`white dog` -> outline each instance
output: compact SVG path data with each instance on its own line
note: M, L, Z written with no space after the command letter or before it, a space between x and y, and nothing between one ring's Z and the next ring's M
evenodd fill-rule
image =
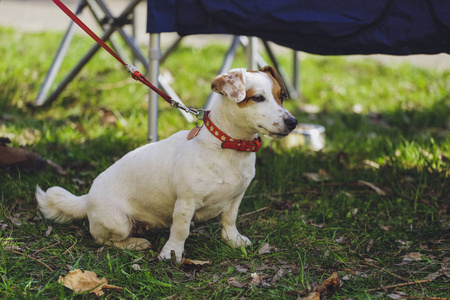
M172 250L180 262L184 249L184 244L189 234L191 220L204 221L220 215L222 238L233 248L251 245L250 240L237 231L236 222L239 206L245 192L255 174L255 153L259 148L261 140L257 134L263 134L277 138L285 137L296 127L297 121L282 105L286 92L284 84L279 76L272 67L266 67L258 71L246 72L245 69L234 69L215 78L211 88L223 96L213 107L204 120L204 125L199 132L181 131L159 142L148 144L128 153L96 178L88 194L77 197L60 187L53 187L44 192L37 186L36 195L40 209L45 217L61 222L66 222L73 219L88 218L92 236L100 243L111 243L120 248L146 249L151 245L146 239L129 237L136 222L148 224L150 228L170 227L170 236L159 255L159 259L170 259Z

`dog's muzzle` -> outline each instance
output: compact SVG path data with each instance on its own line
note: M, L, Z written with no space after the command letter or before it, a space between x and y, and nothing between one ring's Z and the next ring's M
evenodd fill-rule
M290 131L294 130L296 127L298 123L298 122L294 117L290 117L286 119L285 118L284 122L286 126L289 130Z

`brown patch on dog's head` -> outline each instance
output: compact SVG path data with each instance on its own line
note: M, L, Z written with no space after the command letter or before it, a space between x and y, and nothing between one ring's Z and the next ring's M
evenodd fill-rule
M247 107L250 104L251 100L252 97L255 96L256 92L254 89L248 89L246 92L246 94L245 99L240 102L236 104L241 108Z
M226 73L218 76L215 78L211 86L211 88L213 91L225 96L231 100L235 102L243 101L246 95L245 86L245 79L244 75L245 73L245 69L233 69Z
M284 99L289 98L289 95L285 84L282 78L281 77L273 67L269 66L264 67L259 70L269 75L273 82L273 87L272 91L273 95L276 100L280 105L282 104Z

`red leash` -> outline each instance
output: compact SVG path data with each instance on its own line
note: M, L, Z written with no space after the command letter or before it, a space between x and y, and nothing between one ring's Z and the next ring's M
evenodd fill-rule
M132 78L146 85L160 96L171 105L184 111L193 114L199 119L205 118L207 129L215 136L222 141L222 149L232 149L245 152L257 152L261 146L262 142L261 138L259 137L252 141L235 140L218 129L211 121L208 117L208 114L202 114L206 111L202 109L189 108L174 100L168 95L157 88L145 77L142 74L136 67L130 64L126 64L113 50L73 13L59 0L51 0L82 29L117 60L126 67L127 71L131 74ZM200 129L197 125L192 135L189 139L195 137Z
M124 65L129 73L131 73L132 78L146 85L160 96L171 105L175 107L183 110L186 112L191 113L197 116L201 113L199 110L193 108L189 108L174 100L168 95L163 92L157 88L145 77L142 74L136 67L130 64L125 63L113 50L86 25L69 9L59 0L52 0L55 4L81 28L101 46L113 56L117 60L123 65Z

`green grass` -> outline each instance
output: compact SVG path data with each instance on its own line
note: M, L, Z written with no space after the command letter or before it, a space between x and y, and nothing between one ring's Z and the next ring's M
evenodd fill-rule
M344 280L342 288L333 296L337 299L360 299L385 298L390 294L423 297L449 297L449 277L442 274L425 283L385 289L383 287L426 278L431 274L449 267L450 231L449 205L450 201L450 118L450 73L416 68L410 65L384 66L370 60L349 61L341 57L306 56L302 63L301 83L303 96L301 101L291 101L286 104L300 121L321 124L326 127L327 145L323 151L312 152L304 148L285 150L277 143L264 138L264 148L258 154L257 173L241 206L238 227L254 244L248 249L230 249L221 241L217 218L197 226L186 243L186 258L212 261L209 266L177 266L169 262L160 262L155 258L168 237L168 229L144 233L153 245L150 251L127 251L104 247L95 243L89 233L87 220L61 225L41 218L36 209L34 194L36 183L45 188L58 184L77 194L86 194L94 177L125 153L146 142L146 87L131 80L123 68L104 51L99 52L81 73L55 102L45 108L33 108L27 105L35 98L61 37L61 33L27 34L0 28L0 51L0 137L9 137L14 147L23 147L59 164L67 171L67 176L58 175L52 167L44 170L0 169L0 253L0 299L93 298L92 294L77 295L57 282L72 269L90 270L107 279L110 284L123 287L123 291L106 290L105 299L241 299L294 299L307 294L307 289L337 271ZM188 106L201 107L209 92L209 86L221 63L226 46L212 45L201 49L182 46L161 68L174 76L173 86ZM159 133L162 139L179 130L193 127L162 100L160 104ZM89 38L76 36L62 69L66 72L92 43ZM304 173L319 173L330 178L316 182L305 177ZM361 184L361 180L374 184L387 194L383 197L369 187ZM416 252L422 253L422 261L404 260L404 256ZM240 52L234 66L245 67L245 54ZM257 253L266 242L277 249L267 253ZM262 276L263 283L252 286L252 272ZM316 106L318 113L308 113L301 109L306 104ZM290 59L279 55L282 64L290 71ZM105 110L115 116L110 123L102 114Z

